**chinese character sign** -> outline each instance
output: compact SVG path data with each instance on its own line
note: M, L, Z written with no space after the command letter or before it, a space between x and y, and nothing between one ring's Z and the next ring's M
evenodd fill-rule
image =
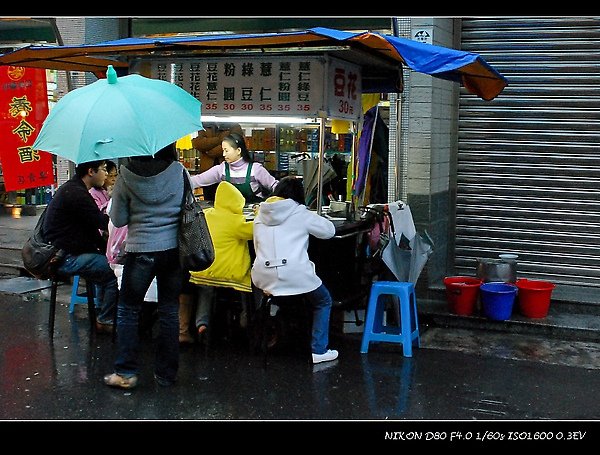
M358 118L361 111L362 80L360 67L350 63L335 59L330 59L328 70L327 81L328 117L338 119L353 120Z
M34 151L31 147L48 113L48 105L45 69L39 69L10 66L0 66L0 138L0 160L3 172L6 192L54 184L53 166L51 154L40 151Z
M360 66L333 58L292 56L286 57L277 56L267 57L252 56L247 58L239 57L218 57L199 60L153 61L151 77L175 83L203 102L203 113L211 115L287 116L318 117L323 110L332 118L351 120L357 120L361 112L362 79Z
M314 117L323 109L324 99L323 91L324 81L323 59L304 57L260 57L254 56L250 58L233 57L174 62L152 62L152 77L173 82L189 92L203 103L203 113L210 115L301 116L306 117Z

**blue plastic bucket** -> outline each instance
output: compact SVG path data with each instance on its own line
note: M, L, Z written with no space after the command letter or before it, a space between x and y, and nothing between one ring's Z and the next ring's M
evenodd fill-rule
M508 320L511 316L514 302L517 294L518 289L514 284L495 282L484 283L480 287L480 294L484 315L490 319L495 320Z

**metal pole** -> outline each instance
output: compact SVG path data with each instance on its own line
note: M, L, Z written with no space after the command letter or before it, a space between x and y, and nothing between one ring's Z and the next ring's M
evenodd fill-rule
M318 120L319 126L319 146L318 163L318 167L317 196L317 214L322 215L322 197L323 175L323 167L325 148L325 118L320 116Z
M52 27L58 44L60 46L64 46L64 41L62 37L61 33L57 25L56 18L47 18L48 21ZM71 78L71 74L69 70L65 70L66 80L68 92L73 91L73 86Z

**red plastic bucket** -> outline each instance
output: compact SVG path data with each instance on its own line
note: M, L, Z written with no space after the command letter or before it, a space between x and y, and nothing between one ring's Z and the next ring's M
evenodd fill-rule
M552 290L556 287L553 283L545 281L522 279L517 279L516 284L519 290L518 295L519 309L522 315L531 318L545 318L548 314L551 298Z
M449 311L459 315L472 315L475 309L479 295L479 290L482 280L478 278L463 276L457 276L453 277L446 277L444 280Z

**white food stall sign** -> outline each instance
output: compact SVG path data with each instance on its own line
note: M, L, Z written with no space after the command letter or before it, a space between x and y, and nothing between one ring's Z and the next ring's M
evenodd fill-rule
M328 117L352 120L358 119L361 109L361 75L359 66L330 57L272 56L259 56L239 57L235 56L194 59L181 59L173 61L151 61L151 77L175 83L201 101L203 115L228 115L318 117L324 111Z
M361 112L362 81L360 67L356 65L337 59L330 58L328 62L327 81L326 90L324 94L324 98L327 103L326 110L329 118L352 120L357 120Z

